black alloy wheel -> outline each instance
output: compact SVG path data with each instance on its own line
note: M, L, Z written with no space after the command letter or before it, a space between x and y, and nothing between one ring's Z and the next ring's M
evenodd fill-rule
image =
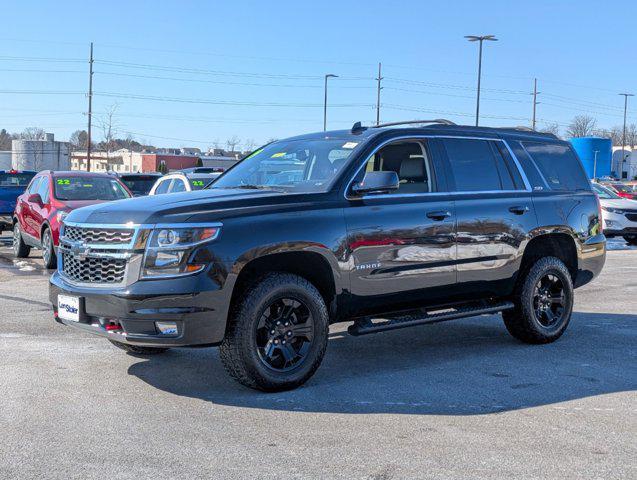
M277 372L285 372L295 368L304 362L311 348L314 337L314 323L312 315L308 306L298 299L289 297L283 297L275 300L266 306L257 324L256 331L256 345L259 358L266 367Z
M537 282L533 299L533 305L536 317L539 323L545 327L551 327L561 322L565 309L565 304L564 285L558 276L554 273L548 272Z

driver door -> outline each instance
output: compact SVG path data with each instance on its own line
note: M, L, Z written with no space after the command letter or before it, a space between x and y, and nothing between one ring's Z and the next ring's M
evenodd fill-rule
M366 171L395 171L400 179L399 190L381 194L369 194L358 197L352 194L350 184L347 196L349 205L344 209L347 227L348 263L354 308L364 311L391 305L408 307L412 304L420 304L433 296L438 297L456 283L456 258L455 207L453 199L448 195L437 143L424 137L391 142L383 146L371 156L352 182L360 181Z

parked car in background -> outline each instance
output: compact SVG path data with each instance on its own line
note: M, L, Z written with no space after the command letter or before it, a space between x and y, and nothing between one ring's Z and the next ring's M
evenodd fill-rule
M188 192L202 189L216 178L222 173L190 173L176 172L164 176L156 181L148 195L154 195L170 193Z
M32 178L36 175L36 171L21 171L20 170L0 170L0 233L6 230L12 230L12 216L15 209L17 199L25 190Z
M608 238L622 236L629 245L637 245L637 201L624 198L620 196L610 189L597 183L592 183L593 189L600 200L602 210L603 226L604 235Z
M33 178L25 192L18 197L12 221L13 225L13 246L15 257L24 258L29 255L31 248L41 249L46 268L54 268L57 262L56 250L59 240L59 230L62 222L68 213L77 208L109 201L129 198L133 196L125 185L117 177L107 174L73 171L42 171Z
M157 172L151 172L147 173L129 173L117 174L120 179L128 188L135 197L148 195L153 186L158 179L162 177L162 174Z
M632 184L628 183L616 182L609 182L605 183L602 183L602 185L609 188L615 192L618 196L632 200L637 200L637 185Z
M224 168L220 167L191 167L193 168L188 168L180 170L179 172L186 173L186 174L201 173L222 173L224 172Z

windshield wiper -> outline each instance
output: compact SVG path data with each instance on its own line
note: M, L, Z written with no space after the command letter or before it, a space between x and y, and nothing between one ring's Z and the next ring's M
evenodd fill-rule
M279 192L285 192L285 190L271 186L264 185L248 184L245 184L236 186L230 187L227 188L231 188L242 189L261 190L271 190Z

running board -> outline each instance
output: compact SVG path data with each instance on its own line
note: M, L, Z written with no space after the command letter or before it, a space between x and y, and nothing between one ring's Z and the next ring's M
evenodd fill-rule
M493 303L481 303L448 308L444 311L437 313L427 313L425 309L388 315L380 318L365 317L357 320L348 329L349 334L356 336L404 328L420 325L431 324L452 320L481 315L498 313L504 310L508 310L514 308L514 304L508 301Z

